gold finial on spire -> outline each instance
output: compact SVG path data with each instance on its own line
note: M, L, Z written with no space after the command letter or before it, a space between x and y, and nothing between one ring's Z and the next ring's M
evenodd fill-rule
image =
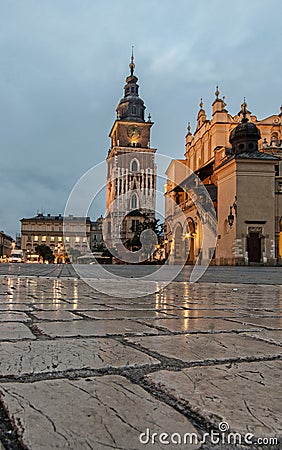
M216 94L216 99L218 99L219 95L218 84L216 86L215 96Z
M201 100L199 105L201 110L203 107L204 106L202 96L201 99Z
M247 122L248 122L247 113L248 113L246 99L244 96L244 101L241 106L242 110L243 117L242 122L242 123Z
M133 76L135 66L134 61L134 47L132 44L132 50L131 61L129 65L131 73L131 76Z

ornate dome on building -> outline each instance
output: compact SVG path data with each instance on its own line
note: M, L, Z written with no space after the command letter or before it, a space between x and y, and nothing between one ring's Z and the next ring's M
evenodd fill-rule
M239 124L232 130L230 134L229 141L232 146L233 151L237 154L243 152L251 152L258 151L258 142L261 138L261 134L258 128L254 123L250 122L247 116L248 112L247 109L247 105L245 101L243 102L241 112L243 117L240 124Z

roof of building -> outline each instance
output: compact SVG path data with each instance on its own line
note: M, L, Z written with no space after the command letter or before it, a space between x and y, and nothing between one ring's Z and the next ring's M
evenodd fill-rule
M0 234L1 236L8 240L12 241L14 240L11 236L7 234L2 230L1 229Z
M232 160L238 160L242 159L249 160L272 161L273 162L277 161L277 162L281 160L281 158L273 155L270 155L266 153L258 151L248 152L250 151L246 151L238 154L233 154L216 167L215 170L217 170Z
M90 217L67 215L69 216L64 216L60 214L58 215L53 215L49 214L45 215L41 213L39 213L35 216L30 218L23 218L19 221L26 221L24 220L31 221L40 221L38 220L47 221L64 221L62 220L71 221L90 221Z
M127 214L126 213L126 217L144 217L144 214L138 210L135 210L131 211Z
M247 152L240 152L242 153L235 155L236 159L249 159L268 160L276 160L278 161L282 158L272 155L262 152L258 151L254 152L250 152L246 151Z

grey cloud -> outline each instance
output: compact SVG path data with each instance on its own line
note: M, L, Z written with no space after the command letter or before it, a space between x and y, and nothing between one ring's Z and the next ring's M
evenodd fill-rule
M268 6L261 0L247 3L241 0L231 4L222 0L207 2L146 0L133 6L130 0L101 2L90 0L80 2L73 0L47 1L27 0L1 1L0 30L0 192L3 199L0 228L12 234L19 231L19 217L32 215L42 206L50 213L62 212L70 191L75 182L85 171L105 158L109 147L108 135L115 116L115 108L122 95L124 81L127 74L131 45L135 44L136 68L141 94L154 121L152 142L159 152L178 158L183 156L187 120L195 124L200 96L204 97L206 112L210 115L210 105L214 98L215 83L219 82L221 92L227 96L228 108L232 114L238 111L243 95L247 97L251 110L260 117L278 112L281 101L277 96L281 91L280 27L281 5L280 0L272 0ZM100 198L96 208L98 217L103 211L103 202Z

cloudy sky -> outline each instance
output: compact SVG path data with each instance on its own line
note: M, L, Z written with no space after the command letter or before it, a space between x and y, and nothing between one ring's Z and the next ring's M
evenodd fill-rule
M239 111L242 100L245 95L250 109L260 119L278 112L282 102L281 89L281 0L255 0L230 2L225 0L202 1L180 0L144 0L140 2L125 0L0 0L0 144L1 164L0 185L1 205L0 228L13 235L20 231L19 219L35 215L38 210L57 214L64 211L65 204L74 184L92 166L104 160L110 143L108 135L115 117L115 108L123 93L124 80L128 73L131 45L135 46L136 74L139 78L140 93L154 122L152 143L160 153L176 158L183 158L184 140L188 119L194 125L202 95L208 117L217 82L222 96L226 96L227 108L232 115ZM102 196L93 215L104 213Z

